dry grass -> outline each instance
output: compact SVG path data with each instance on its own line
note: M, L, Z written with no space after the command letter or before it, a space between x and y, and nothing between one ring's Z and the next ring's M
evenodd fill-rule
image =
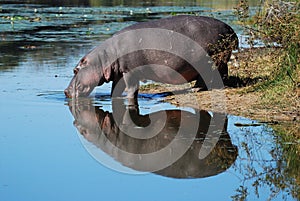
M193 85L191 84L180 85L152 84L144 87L140 90L147 93L157 93L169 91L174 91L176 95L168 96L164 100L178 106L189 106L216 112L223 112L225 111L230 114L247 117L253 119L266 122L291 121L299 122L300 120L299 96L297 94L296 90L289 92L284 85L282 91L263 89L263 84L272 74L279 64L273 61L279 61L273 56L280 57L280 49L256 48L258 49L246 50L236 54L238 61L231 61L229 64L229 76L238 77L247 81L246 86L242 87L226 88L222 90L216 90L200 92L191 92L187 90ZM221 107L215 106L217 102L223 103ZM215 95L219 93L224 94L220 96Z

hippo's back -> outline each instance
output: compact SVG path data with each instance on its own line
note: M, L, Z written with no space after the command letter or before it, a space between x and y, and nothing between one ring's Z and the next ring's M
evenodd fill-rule
M171 30L182 34L192 39L198 43L207 51L212 54L214 53L211 50L210 45L218 44L221 41L226 41L232 45L232 49L236 49L238 45L238 40L236 35L234 31L230 26L223 22L214 18L202 16L179 15L177 16L171 17L139 23L129 26L117 33L121 33L127 31L146 28L157 28ZM219 51L223 51L223 47L219 47ZM224 47L228 48L228 44L223 44Z

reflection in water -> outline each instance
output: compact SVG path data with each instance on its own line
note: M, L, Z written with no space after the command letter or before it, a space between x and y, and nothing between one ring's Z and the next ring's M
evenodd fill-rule
M229 168L234 162L237 156L237 148L232 143L230 137L226 131L227 127L227 120L222 130L209 130L210 126L214 127L216 116L225 116L220 114L210 115L207 111L200 110L193 113L181 110L163 110L144 115L140 114L138 109L134 108L126 108L121 100L113 100L113 113L102 110L98 107L91 104L89 99L84 99L80 101L69 101L69 108L75 118L74 125L83 136L87 140L124 165L138 171L150 171L153 162L168 160L176 155L177 151L182 149L186 141L191 140L190 146L181 155L178 160L168 166L155 171L156 174L176 178L201 178L219 174ZM208 131L215 133L222 132L216 145L207 157L203 159L199 159L199 152L203 145L204 139L209 135ZM154 161L144 160L147 154L156 153L175 142L176 146L167 150L168 154ZM196 133L189 133L193 128L196 123ZM179 131L183 131L185 135L178 137ZM139 156L138 160L132 156ZM125 152L132 154L123 154Z

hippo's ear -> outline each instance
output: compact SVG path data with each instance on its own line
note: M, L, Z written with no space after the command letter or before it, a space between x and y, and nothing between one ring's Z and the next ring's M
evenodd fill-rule
M111 67L106 67L103 69L104 73L103 71L104 77L107 81L110 81L111 79L111 74L112 76L111 72L112 74L111 70L112 71Z

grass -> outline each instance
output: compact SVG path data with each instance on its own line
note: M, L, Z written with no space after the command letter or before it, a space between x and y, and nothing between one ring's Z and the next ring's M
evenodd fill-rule
M266 66L262 72L258 72L264 79L253 87L249 90L261 92L262 94L260 102L263 108L273 107L276 110L282 111L282 112L290 110L289 108L294 108L296 117L299 113L300 107L299 103L300 91L300 33L300 18L299 9L300 5L299 0L293 1L282 1L278 0L272 1L265 1L261 7L254 16L249 16L247 1L241 0L236 10L238 16L245 29L252 38L249 42L251 47L251 40L260 40L264 42L266 47L275 47L273 48L265 48L270 50L268 54L264 54L262 58L256 57L253 59L258 59L254 64L261 66ZM249 53L244 65L252 65L253 56ZM254 23L249 27L249 22ZM278 46L280 48L273 49ZM253 75L245 75L249 77Z
M239 10L241 23L245 22L245 31L249 31L249 35L251 35L253 40L262 40L265 44L265 48L258 48L252 47L248 49L240 50L236 55L238 59L238 66L232 60L229 66L229 75L242 83L239 88L230 88L223 90L227 97L227 112L234 115L238 115L262 121L275 121L279 122L288 121L300 122L300 106L299 102L300 94L300 33L299 1L283 2L275 0L272 4L265 4L260 8L255 16L243 15L243 12L247 10L248 6L243 4L243 8ZM208 110L212 111L211 102L211 92L201 92L196 94L202 109ZM196 96L193 94L184 94L176 95L176 98L167 96L166 100L177 105L185 105L189 96ZM169 86L157 84L143 86L141 90L146 92L155 93L167 90ZM172 88L170 89L175 91L177 86ZM253 22L250 28L249 22ZM300 139L300 131L297 135Z
M300 108L300 23L300 15L299 11L300 5L300 0L281 1L279 0L270 1L266 0L263 5L258 11L254 17L245 16L240 14L241 21L253 21L251 31L255 39L263 40L267 46L280 46L279 51L270 52L270 57L263 57L265 61L261 65L269 66L268 70L271 73L262 82L252 86L252 90L261 94L259 101L260 109L271 111L275 113L287 113L293 117L291 121L271 126L278 137L278 143L281 147L283 152L282 156L286 162L286 168L282 174L288 177L294 178L296 183L298 184L292 193L294 197L300 199L299 194L300 176L299 171L300 139L300 128L299 124ZM240 0L242 9L247 7L247 1ZM249 18L253 20L244 20Z

